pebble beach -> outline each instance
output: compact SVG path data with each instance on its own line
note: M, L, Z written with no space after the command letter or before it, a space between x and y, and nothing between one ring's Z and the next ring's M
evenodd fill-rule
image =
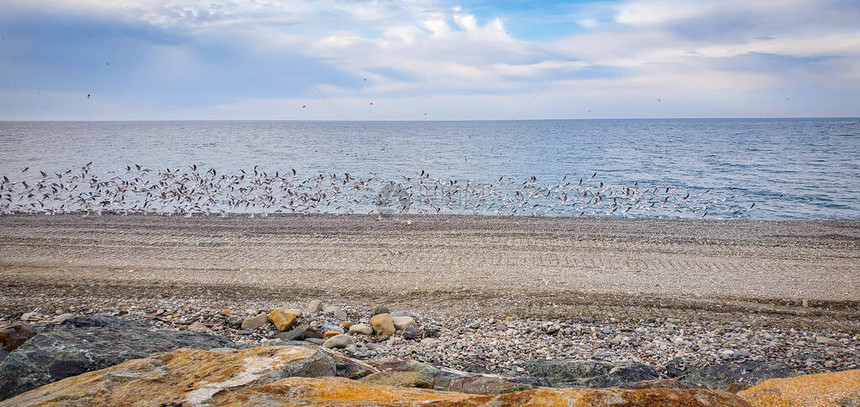
M148 216L13 216L0 218L3 258L0 264L0 318L5 322L23 321L45 327L77 315L106 314L167 329L212 332L228 337L241 347L295 343L296 337L266 321L253 329L242 328L244 321L280 308L299 310L296 326L321 334L336 329L354 337L340 352L369 362L395 358L417 361L445 369L513 378L529 376L534 360L563 359L652 366L661 377L683 376L687 369L767 363L797 375L860 368L860 327L858 311L858 222L760 222L515 219L472 217L405 217L377 220L371 217L322 215L257 218L195 219ZM377 307L385 307L392 315L411 318L415 325L387 337L350 332L346 326L368 324ZM593 263L577 266L576 256L599 259L609 275L588 280ZM494 284L477 276L492 273ZM330 264L329 270L306 263ZM321 309L308 309L316 299ZM665 270L649 269L659 262Z

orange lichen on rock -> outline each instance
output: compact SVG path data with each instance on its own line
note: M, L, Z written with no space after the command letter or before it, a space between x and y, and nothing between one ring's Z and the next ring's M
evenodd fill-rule
M231 406L262 405L311 405L324 406L355 405L400 406L419 404L426 406L581 406L625 406L629 407L648 406L683 406L694 407L717 406L729 407L738 406L749 407L746 402L727 392L699 389L657 389L635 390L613 389L570 389L542 388L500 395L478 395L422 389L378 385L337 378L288 378L266 385L243 389L239 391L221 395L213 399L218 405Z
M738 393L738 396L748 401L751 405L764 407L799 406L811 407L826 406L860 406L860 370L850 370L848 371L816 374L786 378L769 379Z

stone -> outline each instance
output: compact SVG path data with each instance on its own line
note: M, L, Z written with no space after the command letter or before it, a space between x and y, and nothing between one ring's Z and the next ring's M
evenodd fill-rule
M327 348L346 348L346 347L354 344L354 340L351 336L344 334L339 334L329 338L324 342L323 346Z
M148 325L134 323L103 315L72 318L63 324L49 326L7 356L0 365L0 400L58 380L114 365L128 360L146 357L181 348L209 349L236 346L233 342L221 336L185 331L161 330L151 330Z
M0 345L4 351L11 352L26 342L30 338L37 334L35 331L30 325L22 323L17 323L11 325L3 326L0 330Z
M339 308L335 306L327 306L323 308L323 312L327 314L331 314L336 318L342 320L344 320L348 318L347 314L342 310Z
M289 309L288 309L283 310L287 313L295 315L298 318L302 316L302 310L297 308L291 308Z
M74 314L68 313L63 313L56 316L52 319L51 319L50 323L57 324L62 323L66 321L75 317Z
M840 372L824 373L786 378L768 379L736 394L754 406L860 406L860 370L849 370Z
M190 325L189 324L188 330L193 332L208 333L214 333L211 329L204 324L200 322L195 322Z
M244 319L241 325L241 330L254 330L259 328L265 325L268 321L268 316L264 313L257 314L258 315Z
M390 311L387 307L383 306L378 306L373 309L373 310L371 314L371 317L381 314L390 314Z
M375 373L360 379L363 382L388 386L409 387L432 389L435 381L433 377L423 372L415 371L384 371Z
M408 326L404 329L403 330L401 334L404 339L408 339L413 340L418 338L419 336L419 332L417 328L413 325L409 325L411 326Z
M382 339L386 339L395 333L395 327L393 323L392 317L386 313L381 314L377 314L372 317L369 322L375 334L379 335Z
M367 336L372 335L374 332L372 327L368 325L364 324L355 324L349 327L349 334L369 335Z
M286 312L283 308L275 308L270 312L268 316L268 320L274 324L277 329L281 332L285 331L293 326L297 319L297 315L295 314Z
M103 370L86 373L47 385L7 401L8 405L31 406L47 404L63 405L112 406L118 405L141 406L177 406L222 405L221 399L228 394L250 387L267 385L287 377L309 377L332 376L335 370L335 364L331 357L322 351L301 347L261 347L226 353L184 349L157 356L129 361Z
M317 349L328 354L335 362L335 375L339 377L343 377L356 380L374 373L378 372L379 370L364 362L344 356L340 353L324 347L318 347Z
M449 391L472 394L501 394L530 389L532 386L520 383L511 382L498 377L478 376L470 377L456 377L450 380Z
M841 347L845 346L842 343L835 339L822 336L817 336L815 339L816 343L823 344L827 345L828 346Z
M323 332L331 331L335 331L339 333L343 333L344 329L341 325L337 324L333 324L328 322L324 322L320 327L321 328Z
M234 314L231 314L226 316L225 325L230 328L235 329L241 329L242 323L244 322L244 318L238 315Z
M531 378L523 381L541 386L558 387L584 386L589 387L620 387L646 380L653 380L658 378L657 372L652 366L643 364L622 364L618 365L605 362L578 360L558 359L554 360L534 360L526 362L525 368L532 374Z
M39 321L43 319L38 313L39 312L32 311L34 312L28 312L23 314L20 319L23 321L28 322L32 322Z
M409 326L414 326L416 323L414 319L410 317L406 316L402 316L398 317L392 317L392 321L396 330L399 331L404 329Z
M224 392L213 397L213 404L226 405L373 405L383 406L420 405L454 406L459 405L509 407L528 405L547 405L604 407L612 406L641 407L658 405L662 407L750 407L747 403L731 393L699 389L657 389L635 390L611 389L555 389L541 388L498 395L478 395L418 388L386 386L339 378L306 378L297 377L284 379L268 385L257 386L232 392Z
M787 377L793 375L791 367L784 363L768 361L746 361L739 363L728 362L705 366L685 366L681 359L674 359L666 365L666 371L670 377L677 377L694 386L725 390L734 383L752 385L766 379Z
M343 321L342 324L341 324L344 329L347 330L352 326L352 322L350 321Z
M328 339L338 335L341 335L342 333L338 331L333 331L335 330L331 331L327 331L323 334L323 338L326 339Z
M310 314L315 314L322 311L323 309L323 304L321 300L313 300L308 304L307 308L307 312Z
M326 339L320 338L306 338L305 341L308 342L318 345L322 346L325 343Z
M286 332L277 333L276 338L285 341L301 341L306 339L305 330L296 328Z

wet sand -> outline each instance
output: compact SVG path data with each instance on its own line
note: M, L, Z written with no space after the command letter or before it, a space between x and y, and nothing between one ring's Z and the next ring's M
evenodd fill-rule
M392 216L380 220L370 215L307 215L206 217L39 215L0 216L0 318L41 307L47 310L70 304L108 304L112 301L150 302L165 298L190 298L227 306L248 303L303 303L315 297L334 303L371 305L383 303L393 307L433 313L540 318L599 316L623 320L661 316L734 320L751 316L761 325L832 327L856 332L860 318L860 221L715 221L445 216Z

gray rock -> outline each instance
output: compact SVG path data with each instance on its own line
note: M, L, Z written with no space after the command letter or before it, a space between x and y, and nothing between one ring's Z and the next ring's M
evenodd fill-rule
M300 341L306 339L305 329L294 329L285 332L281 332L276 335L276 338L285 341Z
M345 334L341 334L332 337L327 340L322 345L327 348L344 348L354 344L354 339L350 336Z
M242 322L241 327L244 330L254 330L263 326L268 322L268 315L264 313L261 313L255 316L247 318Z
M48 383L79 374L108 367L132 359L142 358L182 348L208 349L236 346L233 342L221 336L184 331L149 331L144 324L133 323L104 315L98 315L71 319L62 324L49 327L9 354L0 364L0 400L16 395Z
M695 386L722 390L726 390L734 383L753 385L767 379L789 377L794 375L790 366L784 363L765 361L746 361L739 363L729 362L706 366L686 366L682 359L674 359L667 364L666 369L669 376L681 378L685 382Z
M349 329L349 333L354 334L358 334L365 335L369 336L373 334L373 329L369 325L363 324L352 324Z
M309 304L307 308L307 312L310 314L314 314L322 311L323 310L323 306L322 301L318 300L312 300Z
M402 334L401 334L404 339L408 339L413 340L418 338L419 336L419 332L417 328L413 325L409 326L407 326L404 330L403 328Z
M323 345L326 341L326 339L320 338L306 338L305 341L310 342L317 345Z
M390 310L387 307L383 306L376 306L378 307L374 308L371 314L371 317L380 314L390 314Z
M413 318L406 316L399 317L391 317L396 330L402 330L409 326L412 326L416 324L415 320Z
M228 327L234 329L241 329L241 326L244 320L244 318L238 315L232 314L231 314L226 317L225 324Z
M476 376L470 376L468 377L456 377L451 379L447 390L463 393L474 394L500 394L531 389L533 387L527 384L511 382L498 377Z
M326 322L321 325L320 329L324 332L335 331L342 333L344 332L344 329L342 325L334 324L327 322Z
M653 367L645 364L630 364L618 365L610 363L579 360L561 360L533 360L526 363L525 367L532 375L530 379L519 378L518 382L550 387L571 387L575 386L598 387L618 387L645 380L651 380L659 378Z
M406 311L393 311L395 312L390 312L391 316L394 317L411 317L411 315Z

